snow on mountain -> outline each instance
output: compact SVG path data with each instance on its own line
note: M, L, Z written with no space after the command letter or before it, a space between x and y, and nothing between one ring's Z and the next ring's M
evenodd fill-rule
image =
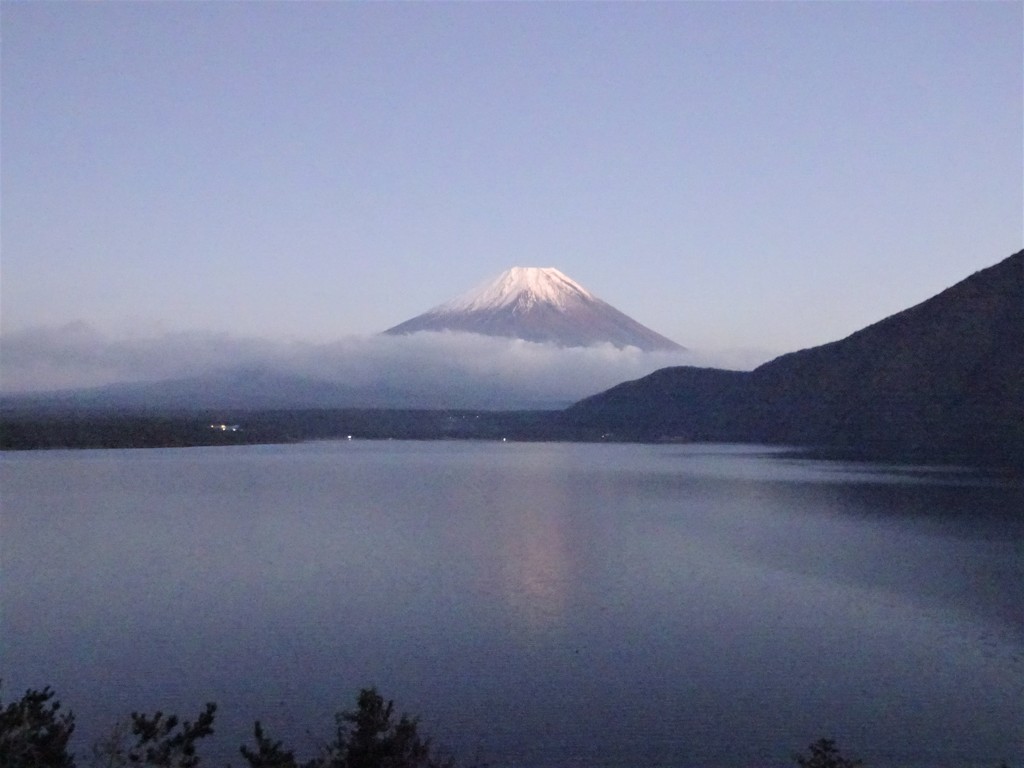
M596 298L580 285L554 267L542 268L513 267L492 280L438 307L432 311L468 312L492 309L513 305L528 308L539 302L545 302L564 309L568 307L573 297L592 300Z
M646 351L681 351L683 347L639 323L592 294L576 282L555 268L515 267L473 290L385 331L393 336L424 331L457 331L551 343L571 347L609 343L619 347L633 346Z

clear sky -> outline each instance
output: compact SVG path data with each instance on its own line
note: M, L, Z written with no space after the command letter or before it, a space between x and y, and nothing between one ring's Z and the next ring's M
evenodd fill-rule
M79 322L102 334L155 335L180 331L319 343L381 331L473 287L511 266L554 266L635 319L693 349L787 351L831 341L924 299L1021 248L1024 241L1024 5L1020 2L384 3L4 2L2 6L2 331L7 337Z

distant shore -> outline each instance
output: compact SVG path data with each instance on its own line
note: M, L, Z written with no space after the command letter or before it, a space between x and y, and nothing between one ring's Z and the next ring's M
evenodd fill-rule
M479 440L490 441L679 444L722 441L692 440L683 435L645 435L608 433L575 422L567 412L547 410L505 411L404 409L285 409L242 411L113 412L97 410L55 411L10 411L0 413L0 451L173 448L299 443L316 440ZM799 447L802 457L837 460L891 461L896 463L953 465L1020 475L1024 472L1012 456L959 455L954 452L889 450L843 446Z

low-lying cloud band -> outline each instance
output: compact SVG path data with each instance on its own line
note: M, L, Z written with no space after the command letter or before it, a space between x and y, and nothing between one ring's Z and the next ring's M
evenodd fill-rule
M649 352L607 345L567 348L521 340L450 332L425 332L404 336L370 335L344 337L331 343L288 342L197 332L173 332L144 336L113 336L101 332L84 322L57 327L36 328L0 337L0 391L6 395L186 379L199 380L247 371L342 386L353 390L402 393L403 405L478 408L554 406L565 404L670 365L714 365L746 368L742 360L715 359L692 352Z

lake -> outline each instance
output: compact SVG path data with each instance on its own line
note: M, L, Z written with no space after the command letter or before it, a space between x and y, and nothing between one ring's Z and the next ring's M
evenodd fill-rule
M217 734L202 750L211 765L242 764L236 753L256 718L303 757L332 733L334 711L352 708L359 688L374 685L402 711L421 715L421 729L460 761L505 766L784 766L811 741L827 735L872 766L987 766L1024 761L1024 483L965 472L800 459L780 450L750 446L534 444L469 442L344 441L252 447L9 453L0 454L0 674L5 702L29 687L53 686L78 719L77 753L131 711L173 711L192 720L207 700L218 702Z

